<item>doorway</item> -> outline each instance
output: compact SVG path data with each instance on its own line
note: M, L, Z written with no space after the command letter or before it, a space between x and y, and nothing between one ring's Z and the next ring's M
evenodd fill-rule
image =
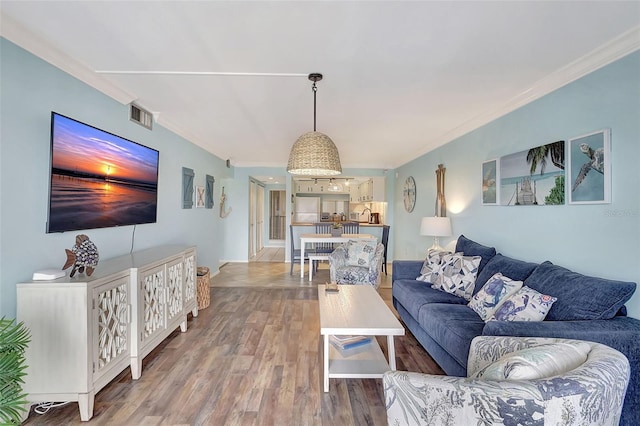
M249 258L250 260L255 258L258 252L264 248L263 238L264 224L264 186L260 183L250 178L249 203Z
M286 190L269 190L269 238L270 242L274 240L280 241L284 241L286 237Z

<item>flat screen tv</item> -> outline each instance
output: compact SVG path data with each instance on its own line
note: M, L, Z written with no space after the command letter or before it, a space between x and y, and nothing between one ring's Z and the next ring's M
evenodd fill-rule
M157 195L159 152L153 149L54 112L51 113L51 157L49 203L47 229L49 233L152 223L156 222L157 212Z

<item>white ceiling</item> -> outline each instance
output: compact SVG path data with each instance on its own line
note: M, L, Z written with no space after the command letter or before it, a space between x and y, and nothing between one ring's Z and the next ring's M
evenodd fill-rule
M1 35L124 103L133 101L153 112L157 122L236 166L286 166L290 148L298 136L313 129L313 98L308 73L321 72L325 77L318 85L317 129L331 136L340 151L343 168L395 168L519 106L620 57L640 48L640 2L598 1L470 1L388 2L152 1L0 1ZM212 73L286 73L294 76L238 76L205 74ZM153 74L158 71L187 74Z

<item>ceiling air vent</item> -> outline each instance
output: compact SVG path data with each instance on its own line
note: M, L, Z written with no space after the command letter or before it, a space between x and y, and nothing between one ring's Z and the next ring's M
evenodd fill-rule
M130 120L141 125L142 126L150 130L152 130L153 118L151 113L131 103L130 108Z

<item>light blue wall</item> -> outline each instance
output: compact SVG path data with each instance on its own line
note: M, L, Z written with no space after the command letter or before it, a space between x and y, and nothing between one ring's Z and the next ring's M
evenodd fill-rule
M640 283L640 52L635 52L548 95L449 143L397 169L395 191L399 195L394 202L396 259L421 259L432 242L430 238L418 236L421 216L434 216L436 169L439 162L446 166L446 201L455 236L462 234L484 244L494 246L505 255L521 259L539 262L547 260L581 273ZM481 206L481 165L484 161L559 140L564 140L607 127L612 130L612 203L603 205L527 206ZM406 213L402 204L402 184L409 174L416 178L418 195L414 213ZM640 317L640 288L627 305L631 316Z
M156 149L160 151L158 210L157 224L137 225L135 233L135 250L168 243L196 245L198 249L198 264L212 266L215 272L222 254L221 233L218 207L221 179L229 173L223 161L156 124L151 132L128 120L128 108L4 39L0 39L1 66L0 71L1 110L0 114L0 315L15 316L15 284L30 279L33 271L45 268L61 268L66 259L64 249L73 247L76 233L86 233L98 247L102 259L128 254L132 243L133 226L52 234L46 234L50 146L50 114L52 110ZM214 209L181 209L181 169L184 165L195 170L195 184L204 186L206 173L215 177Z

